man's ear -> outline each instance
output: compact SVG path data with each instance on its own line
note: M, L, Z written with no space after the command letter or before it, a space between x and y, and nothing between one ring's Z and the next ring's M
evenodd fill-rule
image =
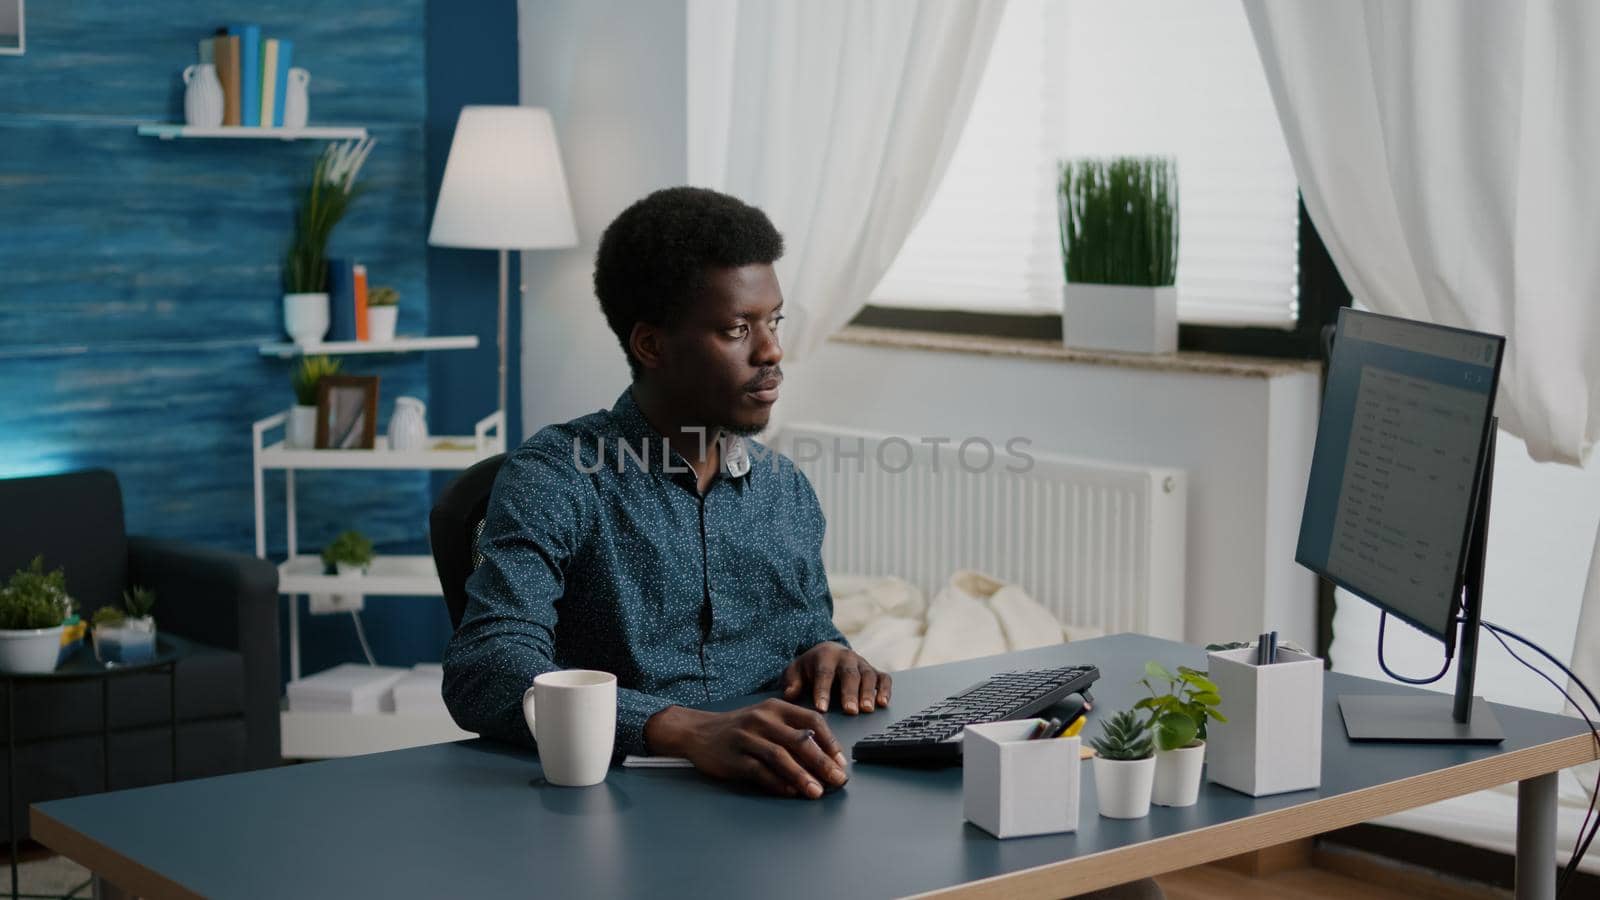
M664 330L660 327L640 320L634 324L629 336L629 347L633 356L643 369L660 369L665 363L667 350Z

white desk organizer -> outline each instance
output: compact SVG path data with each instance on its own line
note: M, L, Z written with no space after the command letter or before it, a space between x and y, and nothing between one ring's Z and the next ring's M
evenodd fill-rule
M1323 659L1279 649L1279 662L1263 666L1255 665L1255 647L1209 653L1209 677L1217 685L1222 701L1219 709L1229 718L1227 724L1213 720L1208 725L1208 764L1210 781L1256 797L1320 787L1323 709Z
M1078 737L1028 741L1041 720L1031 719L966 726L963 739L963 817L998 838L1076 831L1078 820L1080 768Z

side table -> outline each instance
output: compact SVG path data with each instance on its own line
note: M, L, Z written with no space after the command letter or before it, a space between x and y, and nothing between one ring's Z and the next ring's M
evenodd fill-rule
M18 828L13 812L16 784L17 734L15 716L15 689L20 684L96 680L100 681L102 772L103 790L110 791L110 754L109 687L113 678L129 674L165 672L169 683L169 722L172 781L177 781L177 748L178 744L176 666L184 658L190 655L196 645L182 638L158 634L155 654L151 659L135 664L104 663L98 660L89 646L83 646L50 673L20 673L0 672L0 679L5 682L7 732L6 813L10 855L11 899L19 898L18 847Z

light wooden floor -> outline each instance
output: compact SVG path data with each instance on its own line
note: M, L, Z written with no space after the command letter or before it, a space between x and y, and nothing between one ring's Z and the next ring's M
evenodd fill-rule
M1251 875L1249 866L1214 864L1176 872L1156 878L1170 900L1349 900L1353 897L1374 900L1501 900L1512 897L1510 892L1452 879L1433 871L1377 859L1366 854L1316 850L1309 858L1291 867L1265 866L1268 871Z

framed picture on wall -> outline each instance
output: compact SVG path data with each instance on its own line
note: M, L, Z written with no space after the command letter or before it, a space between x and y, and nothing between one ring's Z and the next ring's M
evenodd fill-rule
M22 55L25 50L24 0L0 0L0 55Z
M329 375L319 382L315 444L316 449L374 449L375 441L379 383L379 376Z

